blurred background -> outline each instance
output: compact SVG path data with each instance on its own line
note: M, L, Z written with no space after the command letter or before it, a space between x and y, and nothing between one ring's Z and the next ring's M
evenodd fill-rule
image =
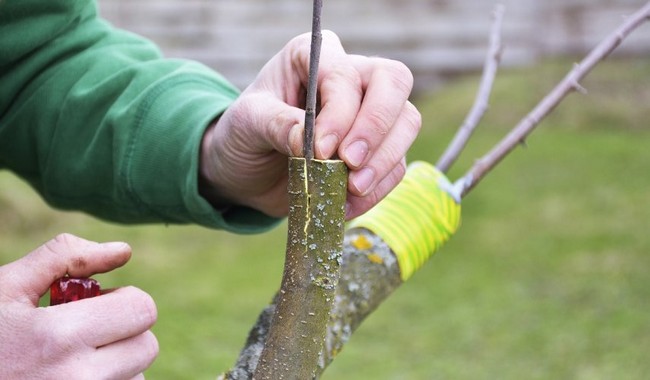
M99 0L102 14L115 25L146 36L157 42L168 56L196 59L218 70L237 85L243 87L250 83L264 63L292 37L311 30L312 2L303 0L174 0L154 1ZM348 52L366 55L375 55L404 61L416 76L416 90L423 91L432 89L448 76L479 69L483 63L491 13L496 1L454 0L390 0L368 1L326 0L323 9L323 28L336 31ZM504 66L529 64L549 55L584 52L644 2L636 0L502 0L507 9L503 35L507 42L508 53L504 57ZM650 44L650 33L636 33L618 54L646 55Z
M463 225L454 238L418 273L367 319L322 378L328 379L646 379L650 369L646 354L650 349L650 172L650 25L644 25L582 83L590 93L570 96L530 137L526 148L514 151L463 203ZM191 226L118 226L79 213L51 210L26 184L5 170L0 173L0 264L15 260L62 231L98 241L123 240L130 243L135 253L130 263L117 271L97 277L105 288L134 284L150 293L157 301L160 316L154 330L161 344L161 354L147 374L148 379L212 379L233 364L252 324L278 288L282 272L286 224L259 236L238 236ZM432 0L398 0L358 1L326 0L322 25L337 32L349 52L401 59L414 71L417 87L413 100L423 113L423 129L408 158L435 162L472 104L487 43L493 2ZM456 179L544 96L572 67L573 62L644 2L620 0L506 1L504 63L495 85L488 115L449 178ZM282 0L156 1L99 0L102 14L116 25L154 39L168 56L196 59L220 71L243 88L264 63L292 37L310 29L311 2Z

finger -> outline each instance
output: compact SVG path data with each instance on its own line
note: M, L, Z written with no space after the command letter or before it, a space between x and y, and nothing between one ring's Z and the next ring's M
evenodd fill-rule
M363 77L363 83L367 86L359 112L350 131L343 140L339 149L339 156L353 169L362 167L380 146L400 116L411 92L413 81L412 75L406 66L399 62L385 59L356 57L355 61L359 71Z
M349 220L361 215L373 207L383 199L402 180L406 171L406 161L402 160L397 166L393 167L389 174L382 180L379 183L372 192L365 196L356 196L349 193L348 196L346 206L346 220Z
M78 277L86 277L96 273L103 273L124 265L129 259L131 255L131 248L124 242L98 243L83 239L70 234L62 234L49 241L26 256L3 267L3 272L0 278L0 286L3 290L2 294L18 300L36 305L39 299L49 288L53 281L67 275Z
M364 94L362 77L352 63L350 58L345 52L338 38L332 32L325 32L324 40L319 67L319 92L321 109L316 120L315 132L315 154L317 158L324 159L332 158L337 152L337 148L349 131L353 124L359 111Z
M419 112L412 103L406 102L402 109L401 113L394 125L387 133L384 139L375 151L371 153L366 165L357 170L352 170L350 174L349 191L353 194L359 196L364 196L373 191L377 183L381 182L385 177L391 173L394 167L404 160L406 154L416 137L421 127L421 116Z
M50 336L66 337L63 341L71 345L82 345L88 347L99 347L139 335L150 329L157 319L157 310L153 299L146 293L134 287L123 287L101 296L45 308L46 316L40 323L42 328L47 329Z
M153 363L159 352L159 347L157 339L151 331L147 331L139 335L101 347L97 351L92 354L88 364L99 369L98 373L107 375L107 378L126 379L144 379L142 373Z

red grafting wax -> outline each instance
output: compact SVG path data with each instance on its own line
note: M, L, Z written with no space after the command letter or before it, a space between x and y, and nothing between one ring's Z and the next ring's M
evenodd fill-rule
M96 280L89 278L77 278L63 277L52 284L50 288L50 306L71 302L100 295L100 285Z

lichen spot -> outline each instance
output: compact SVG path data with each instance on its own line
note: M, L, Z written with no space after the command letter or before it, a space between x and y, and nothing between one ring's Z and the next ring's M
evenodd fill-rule
M356 249L361 250L366 250L372 247L372 243L363 235L359 235L357 238L352 241L352 244Z
M383 264L384 262L383 258L380 255L373 252L374 253L371 253L367 254L367 257L370 262L376 264Z

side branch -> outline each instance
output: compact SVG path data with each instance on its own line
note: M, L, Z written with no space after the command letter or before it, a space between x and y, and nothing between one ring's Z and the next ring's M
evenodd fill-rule
M501 31L505 7L500 3L495 9L493 15L493 23L490 35L490 40L488 52L485 62L480 86L476 96L475 101L470 111L451 142L436 164L436 166L441 172L446 173L456 160L461 153L489 106L489 99L494 81L497 73L502 51L501 36Z
M511 132L507 135L489 152L477 161L475 165L461 178L455 184L462 197L469 193L481 180L491 170L508 154L518 145L524 143L526 138L545 117L549 115L562 100L573 91L585 92L579 83L585 76L589 74L596 65L607 57L615 49L619 46L626 37L642 24L650 18L650 1L642 8L626 19L626 21L600 43L579 63L565 77L538 105L515 126Z

